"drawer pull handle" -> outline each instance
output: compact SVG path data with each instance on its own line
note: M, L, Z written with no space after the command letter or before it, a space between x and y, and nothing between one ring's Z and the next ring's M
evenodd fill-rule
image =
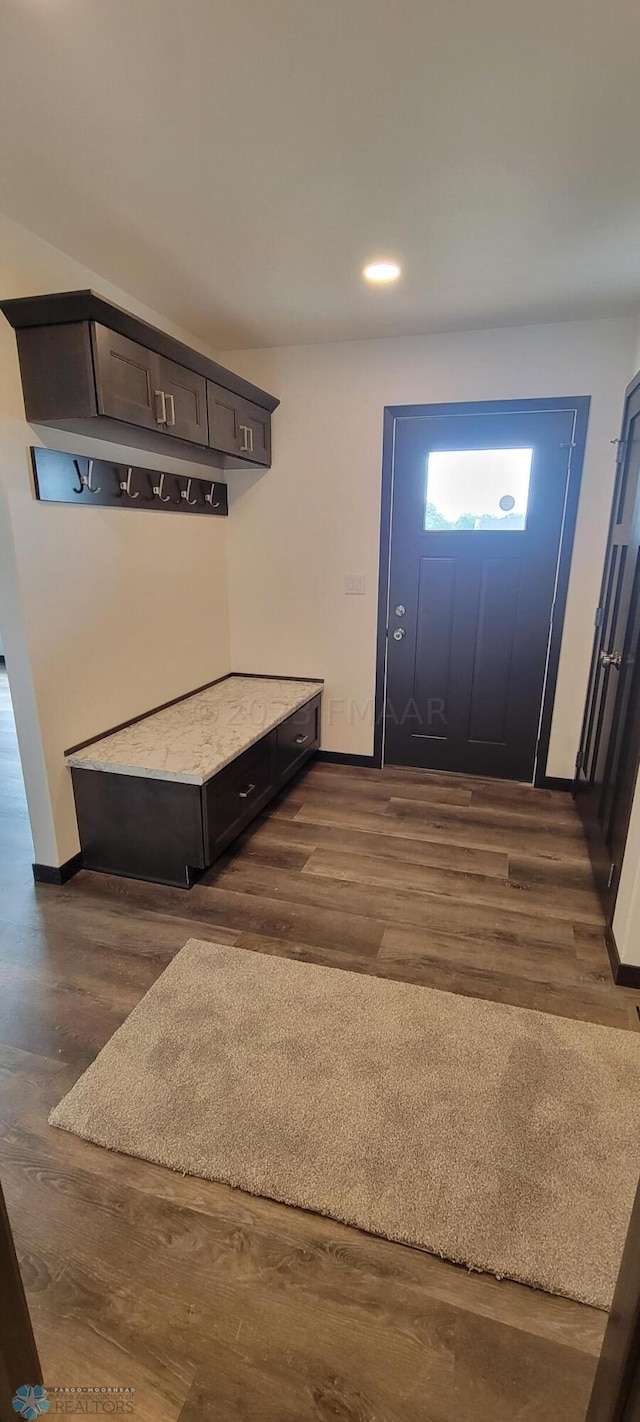
M255 784L250 784L244 789L239 792L239 798L245 799L249 797L256 788Z
M299 745L304 745L309 739L309 734L300 734L295 737L295 743Z

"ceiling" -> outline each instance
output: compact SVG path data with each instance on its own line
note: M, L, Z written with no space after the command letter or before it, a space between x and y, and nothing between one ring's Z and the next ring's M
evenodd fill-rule
M219 350L263 345L316 342L623 313L640 305L640 9L635 0L483 0L70 0L0 0L0 209ZM398 259L404 276L393 288L371 289L359 276L364 262L380 256Z

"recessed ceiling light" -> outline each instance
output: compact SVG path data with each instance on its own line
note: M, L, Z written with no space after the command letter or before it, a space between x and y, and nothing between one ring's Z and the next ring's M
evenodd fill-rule
M363 276L369 281L373 283L386 283L396 281L400 275L400 266L394 262L384 261L376 261L365 266L363 270Z

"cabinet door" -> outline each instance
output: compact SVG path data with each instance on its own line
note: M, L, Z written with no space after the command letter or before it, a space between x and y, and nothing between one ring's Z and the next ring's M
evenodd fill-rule
M275 732L271 732L216 775L204 786L204 827L206 863L210 864L272 798L276 790Z
M318 749L320 736L320 696L317 696L290 716L277 727L277 779L279 787L294 775L310 755Z
M241 405L240 418L240 450L252 462L269 465L271 461L271 417L268 411L250 401L243 400Z
M207 445L206 381L202 376L164 357L158 357L158 385L162 395L160 401L161 413L165 413L166 419L162 428L167 434L202 445Z
M209 428L209 446L216 450L232 454L241 453L240 414L244 402L241 397L218 385L207 380L207 401Z
M93 327L93 338L98 408L99 413L146 428L163 429L161 403L155 394L158 389L158 356L135 342L96 323Z

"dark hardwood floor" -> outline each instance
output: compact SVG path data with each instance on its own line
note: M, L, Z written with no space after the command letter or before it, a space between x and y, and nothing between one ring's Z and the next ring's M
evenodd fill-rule
M606 1320L599 1311L485 1275L299 1211L99 1149L48 1127L46 1116L186 940L195 936L637 1030L636 993L612 985L582 832L568 796L527 787L409 771L372 771L314 764L234 851L189 893L83 873L62 888L32 885L31 848L7 689L3 684L0 731L0 1170L48 1383L130 1385L137 1388L135 1418L160 1422L370 1422L582 1422Z

